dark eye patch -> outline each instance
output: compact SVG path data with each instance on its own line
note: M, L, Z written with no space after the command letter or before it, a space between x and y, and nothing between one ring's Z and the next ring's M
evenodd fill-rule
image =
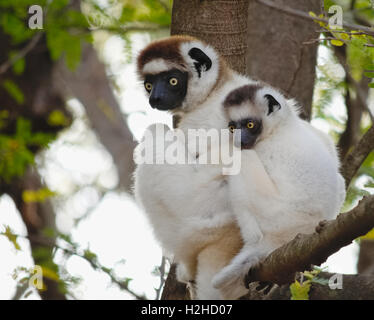
M260 119L254 118L248 118L240 121L240 124L242 128L246 128L246 129L251 131L252 133L256 133L260 131L262 128L262 122ZM252 122L254 125L254 127L252 128L248 128L247 126L248 122Z
M177 69L171 69L171 70L163 72L156 74L149 74L145 76L144 84L145 83L149 82L152 83L157 80L161 79L167 81L171 78L174 77L178 79L178 80L182 80L186 78L187 73L185 72L183 72Z
M145 85L148 81L152 86L152 90L146 90L150 93L149 102L152 107L161 110L171 110L177 108L181 106L184 100L187 93L188 79L188 73L177 69L171 69L171 70L163 72L156 74L149 74L145 76ZM176 83L173 85L170 80L173 78L177 79Z

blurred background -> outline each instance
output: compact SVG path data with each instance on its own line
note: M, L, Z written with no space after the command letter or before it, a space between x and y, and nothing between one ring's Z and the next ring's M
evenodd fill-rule
M171 115L150 108L141 82L137 78L135 70L136 55L151 41L180 31L209 39L215 35L204 31L213 14L219 19L221 1L216 1L216 7L191 0L190 7L204 6L194 29L180 30L177 18L184 13L190 20L193 12L180 11L181 1L159 0L67 0L23 1L1 0L0 5L0 294L1 299L158 299L171 264L162 257L162 251L154 238L145 216L134 201L132 193L133 149L150 123L162 122L171 126ZM268 37L264 46L256 45L257 55L269 57L269 67L279 74L284 68L302 70L284 89L305 105L305 115L315 127L331 135L339 147L342 159L372 124L374 105L373 83L374 49L364 44L373 44L373 39L364 34L331 33L328 26L314 22L309 23L312 32L298 28L275 30L259 21L249 20L241 30L243 39L250 39L254 35L246 30L254 23ZM343 211L351 209L362 196L374 192L374 155L372 151L351 184ZM370 26L374 21L374 10L370 1L321 1L326 8L338 3L343 9L344 19L362 25ZM331 272L356 274L360 244L359 240L335 253L324 265ZM274 56L272 46L287 47L287 41L296 42L306 53L295 60L290 51L291 61ZM27 12L30 5L39 5L43 10L42 29L30 29L28 22L33 15ZM231 66L270 82L247 63L245 69L240 63L241 51L232 53L223 50L224 55L237 57ZM44 287L39 290L29 286L33 265L41 265L43 272ZM287 5L308 12L320 13L321 3L315 0L313 6L305 1L288 1ZM242 11L246 1L232 1L233 14ZM306 86L310 92L298 97L294 83ZM279 17L282 13L275 11L273 22L276 26L278 19L293 23L292 18ZM243 14L249 19L252 11L261 9L248 7ZM258 61L252 51L246 61ZM304 61L304 57L314 51L315 55ZM270 38L281 38L278 42Z

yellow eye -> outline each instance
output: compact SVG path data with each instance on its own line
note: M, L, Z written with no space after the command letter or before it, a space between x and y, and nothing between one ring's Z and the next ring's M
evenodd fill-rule
M233 125L231 125L228 127L230 132L233 133L235 129L235 126Z
M250 120L247 124L247 128L251 129L254 128L254 123L251 121Z
M146 84L145 82L145 87L147 91L151 91L152 89L152 84L148 82Z
M174 77L170 79L169 82L172 86L174 86L178 84L178 79Z

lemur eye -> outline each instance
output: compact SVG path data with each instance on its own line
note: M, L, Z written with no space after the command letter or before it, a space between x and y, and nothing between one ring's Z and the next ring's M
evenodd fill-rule
M228 127L230 132L233 133L235 129L235 126L233 125L229 125L229 127Z
M152 84L148 82L146 82L144 86L146 87L144 88L148 91L151 91L152 89Z
M178 79L174 77L170 79L169 82L172 86L174 86L178 84Z
M249 121L247 124L247 128L251 129L254 128L254 122L253 121Z

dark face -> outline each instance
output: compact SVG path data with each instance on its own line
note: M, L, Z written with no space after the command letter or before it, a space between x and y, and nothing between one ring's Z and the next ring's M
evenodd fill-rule
M242 119L239 121L231 121L228 125L230 131L232 132L236 129L240 129L241 131L241 138L240 145L241 149L251 149L254 145L259 135L261 134L262 130L262 121L258 119L252 118L248 118L246 119ZM235 146L239 147L238 145Z
M152 108L165 111L166 110L171 110L180 107L182 103L185 98L187 92L188 74L187 72L183 72L177 69L172 69L172 70L164 72L154 75L147 75L144 82L145 89L150 93L149 102Z

